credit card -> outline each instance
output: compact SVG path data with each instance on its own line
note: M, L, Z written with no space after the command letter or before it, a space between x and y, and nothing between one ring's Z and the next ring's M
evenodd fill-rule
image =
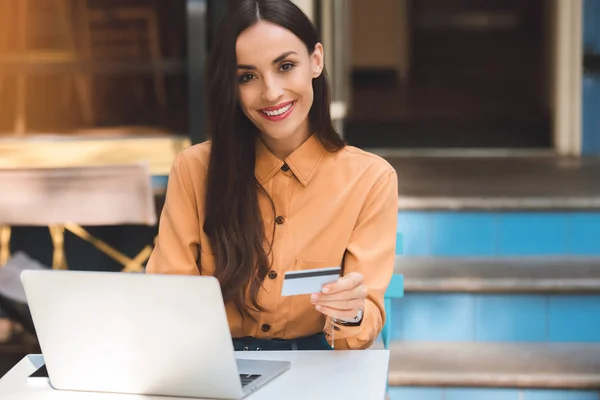
M321 292L323 285L336 281L339 279L341 272L341 266L333 267L287 272L284 277L284 281L282 291L282 296L287 296L309 294Z

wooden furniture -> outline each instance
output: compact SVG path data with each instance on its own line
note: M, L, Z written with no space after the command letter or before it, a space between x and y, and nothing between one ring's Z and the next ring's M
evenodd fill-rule
M64 235L66 230L88 242L107 255L121 264L124 272L137 272L143 270L143 264L150 255L154 244L148 244L133 258L127 256L114 247L90 234L83 226L100 226L134 224L151 226L157 224L157 219L150 174L147 165L143 164L58 168L22 168L0 169L0 184L3 194L0 198L0 253L4 261L9 258L10 226L48 226L54 247L52 268L57 269L68 269L67 260L64 251Z
M87 21L89 32L90 46L94 59L105 61L114 60L122 61L127 60L145 60L156 63L163 58L160 40L160 33L158 17L158 8L155 0L151 0L142 5L108 6L100 8L82 7L78 12L82 20ZM153 73L154 94L160 107L165 107L167 102L165 74L157 67ZM138 86L137 95L139 99L143 98L142 86ZM87 5L87 0L82 1Z
M78 27L78 19L73 18L70 0L57 0L43 3L31 0L0 0L0 62L16 64L17 68L15 84L14 131L19 137L27 132L28 97L30 94L27 68L32 65L42 65L65 64L89 61L89 48L85 48L86 40L81 40L81 46L77 45L76 37L82 34L85 39L85 31ZM66 96L70 91L69 83L73 82L82 107L82 114L86 123L91 123L94 117L93 112L90 76L83 73L75 73L64 76L65 86L62 91ZM55 48L41 48L34 44L32 39L40 25L53 32L57 44ZM4 89L6 76L0 73L0 90ZM44 23L39 23L38 18Z
M138 5L112 5L99 8L90 6L89 0L49 0L42 2L31 0L0 0L0 92L5 99L14 99L14 116L13 130L17 136L22 136L28 131L28 116L31 106L29 99L33 97L30 79L32 74L59 74L64 83L59 93L63 104L68 106L73 85L80 105L82 118L87 126L92 126L97 119L93 103L101 98L104 87L93 85L96 63L140 61L154 64L152 74L154 93L157 103L164 108L167 104L167 93L165 73L158 65L163 59L161 46L157 4L155 0ZM136 95L139 100L144 100L143 79L136 79ZM7 85L8 77L14 77L14 92L6 93L13 85ZM9 66L8 72L2 72L4 66ZM13 110L12 104L7 109Z

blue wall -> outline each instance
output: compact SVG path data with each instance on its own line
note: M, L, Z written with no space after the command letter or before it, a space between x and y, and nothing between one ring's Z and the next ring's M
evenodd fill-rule
M469 342L573 342L585 343L600 342L600 295L526 295L504 294L466 294L406 293L404 298L393 300L394 315L392 319L392 340L416 341Z
M489 256L600 255L600 213L585 212L442 212L401 211L398 215L398 231L402 236L402 254L406 256Z
M600 155L600 75L593 76L589 75L583 77L583 105L582 128L583 135L582 146L582 154L587 155Z
M402 299L394 300L394 316L392 320L392 340L424 341L533 342L600 342L600 295L554 295L476 294L409 293ZM398 247L403 257L502 257L541 256L600 256L600 212L445 212L401 211L398 216L398 230L402 239Z
M588 74L584 76L582 84L583 107L582 124L582 153L588 155L600 155L600 72L594 75ZM600 55L600 0L584 0L584 30L583 35L584 51L595 53Z
M596 53L600 53L600 0L584 0L584 24L583 28L584 30L583 34L584 48L589 49Z

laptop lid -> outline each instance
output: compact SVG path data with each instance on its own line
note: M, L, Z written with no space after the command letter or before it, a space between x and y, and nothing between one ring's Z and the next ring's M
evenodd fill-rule
M177 396L223 398L241 398L243 394L236 365L231 337L219 283L214 277L49 270L43 271L25 270L21 276L52 385L55 389Z

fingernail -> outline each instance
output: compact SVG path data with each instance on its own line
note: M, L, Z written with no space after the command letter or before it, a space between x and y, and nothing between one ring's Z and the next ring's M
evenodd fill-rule
M327 293L331 290L327 287L326 287L322 289L322 290L323 293Z
M316 310L319 311L322 309L322 306L316 306Z
M313 294L312 293L311 298L312 303L315 303L316 302L318 298L317 294Z

